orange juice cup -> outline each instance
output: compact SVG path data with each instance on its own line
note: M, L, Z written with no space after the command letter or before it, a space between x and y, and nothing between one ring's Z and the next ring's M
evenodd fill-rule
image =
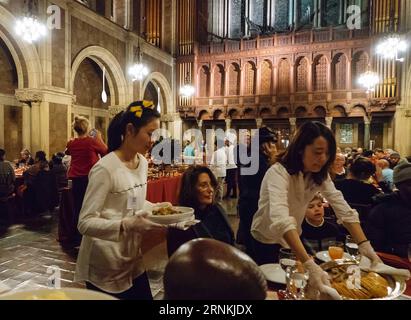
M331 241L329 244L328 251L330 258L334 260L338 259L342 259L344 254L344 244L341 242Z

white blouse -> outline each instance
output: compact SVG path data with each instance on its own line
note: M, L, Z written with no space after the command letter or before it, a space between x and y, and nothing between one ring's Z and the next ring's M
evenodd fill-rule
M263 179L260 192L260 197L258 205L258 209L254 216L251 231L254 238L260 242L273 244L278 243L285 247L289 247L282 235L290 230L295 229L301 235L301 226L309 203L317 192L321 192L330 204L335 212L339 223L345 222L350 223L359 223L359 219L357 211L349 207L341 192L335 188L334 184L329 176L321 185L317 185L311 180L310 175L305 176L301 172L294 175L290 175L284 166L277 162L267 171Z
M142 155L138 155L140 160L138 168L134 170L128 169L113 151L96 163L89 175L89 182L83 203L79 219L78 228L83 237L77 261L75 276L75 281L88 281L104 291L115 293L120 293L130 288L134 279L145 271L143 264L141 250L141 235L137 233L131 233L125 234L120 232L121 221L124 217L133 215L135 211L150 207L150 203L146 201L147 177L148 166L147 161ZM128 201L130 197L137 197L137 205L132 209L128 209Z

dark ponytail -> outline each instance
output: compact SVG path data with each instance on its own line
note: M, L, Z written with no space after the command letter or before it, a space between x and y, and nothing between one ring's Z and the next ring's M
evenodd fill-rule
M119 149L122 143L122 135L123 133L121 128L122 116L124 113L124 111L122 111L116 115L111 121L108 128L108 151L111 152L116 150Z
M109 125L108 132L108 151L111 152L116 150L120 148L124 138L126 129L128 123L132 124L136 130L136 135L140 129L146 125L151 121L156 118L160 118L160 113L154 108L153 102L149 101L135 101L129 105L126 111L122 111L115 116L111 121Z

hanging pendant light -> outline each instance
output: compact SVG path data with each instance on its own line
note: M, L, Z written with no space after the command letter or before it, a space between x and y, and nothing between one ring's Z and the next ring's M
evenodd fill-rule
M132 78L132 81L142 81L149 74L149 70L147 66L142 63L142 54L140 48L139 41L135 56L137 57L136 61L138 61L129 68L129 74Z
M375 91L375 87L380 81L379 75L376 72L369 70L359 76L358 81L359 84L366 89L367 89L367 93Z
M102 102L105 103L107 102L108 98L105 88L105 76L106 70L104 66L103 69L103 87L101 95Z
M185 84L180 89L180 95L184 97L191 97L195 94L195 90L194 86L191 85L190 80L190 75L188 71L185 78Z

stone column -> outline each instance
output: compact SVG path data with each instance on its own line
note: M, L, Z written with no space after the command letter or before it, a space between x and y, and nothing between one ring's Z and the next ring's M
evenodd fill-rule
M31 107L30 112L31 116L30 120L31 126L31 151L33 154L37 151L42 150L41 141L41 136L40 129L41 125L40 120L40 102L38 101L35 101L31 102Z
M331 129L332 127L332 125L333 117L325 117L326 126Z
M290 93L293 94L296 92L296 86L295 79L296 81L295 70L295 62L294 60L290 67L290 85L289 83L290 89Z
M312 92L314 91L313 84L313 61L309 61L307 67L307 73L308 78L307 85L307 90L308 92Z
M327 62L327 66L326 85L327 92L331 92L332 90L332 61L328 63Z
M363 149L368 149L369 145L370 137L370 126L371 120L368 116L364 116L364 144Z
M289 119L290 125L290 132L291 136L295 133L296 129L296 120L298 120L294 117L290 117Z
M257 129L261 128L262 127L263 119L261 118L256 118L256 123Z
M231 128L231 124L232 120L230 119L225 119L226 126L226 130L232 129Z
M43 99L43 96L41 92L27 89L20 90L16 90L16 99L23 103L23 144L25 144L25 147L29 147L32 152L35 152L42 149L42 147L46 147L44 143L42 146L41 139L41 130L46 133L47 137L44 141L48 140L48 131L49 127L48 118L48 102L47 105L47 109L43 113L47 112L47 115L43 115L43 120L44 121L40 122L41 116L41 108L40 106ZM48 146L43 151L48 151ZM47 121L44 120L47 118Z
M215 96L215 89L214 84L215 78L214 80L215 74L215 73L214 69L215 65L211 65L210 76L210 89L209 87L210 92L209 96L210 98Z
M168 129L167 121L161 121L161 129L167 131Z
M40 124L40 144L41 150L45 151L48 156L49 156L49 149L50 145L49 140L50 133L49 126L50 119L49 102L43 101L40 104L39 108Z
M31 111L30 106L26 103L22 103L22 138L23 148L27 148L32 151L31 140Z
M245 79L245 69L242 65L240 68L240 96L244 96Z
M347 76L346 81L346 85L347 91L351 91L352 89L352 66L351 68L352 63L352 59L350 56L347 60L346 73Z
M276 64L274 67L273 65L272 82L273 85L271 95L277 95L278 93L278 67Z
M182 121L178 112L173 115L173 121L169 123L169 128L171 130L172 130L172 133L171 133L174 139L177 139L181 141L182 143L183 134L182 129L183 131L182 125ZM170 128L171 127L172 125L172 128Z
M258 64L256 66L256 91L255 93L257 96L261 94L261 66L262 65Z
M224 70L224 91L225 97L229 96L229 67L225 67ZM196 91L199 92L199 91L200 90ZM199 81L198 82L199 84Z

